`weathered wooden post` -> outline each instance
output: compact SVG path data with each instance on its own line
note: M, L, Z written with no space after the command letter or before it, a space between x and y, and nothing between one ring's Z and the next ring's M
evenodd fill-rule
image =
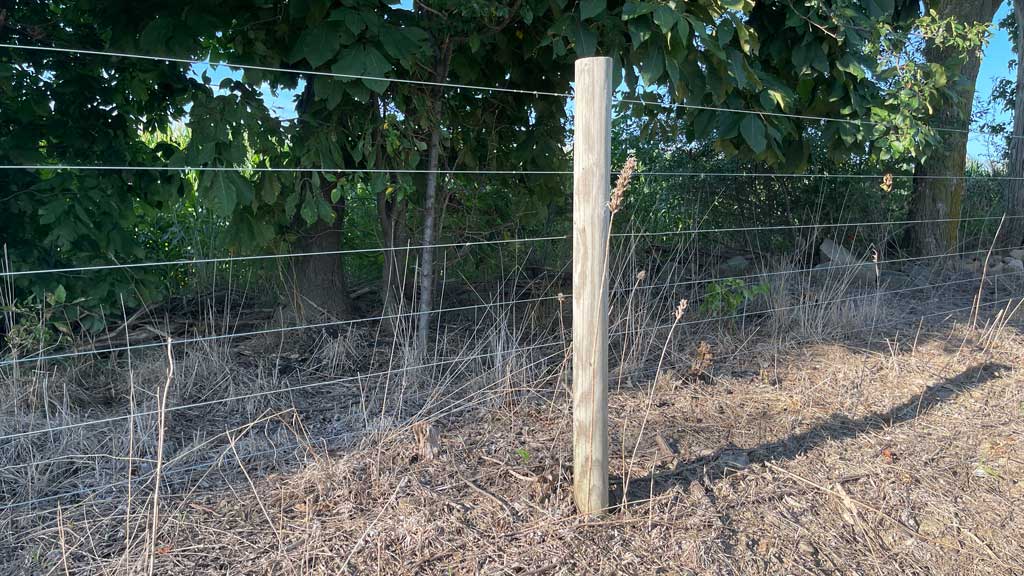
M608 477L609 471L607 415L607 374L609 279L606 260L608 251L611 136L612 59L605 56L577 59L575 66L574 190L573 211L573 389L574 497L579 511L590 516L608 509Z

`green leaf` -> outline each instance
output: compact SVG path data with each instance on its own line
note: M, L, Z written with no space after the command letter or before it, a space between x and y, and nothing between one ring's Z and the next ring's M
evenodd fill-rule
M199 191L201 197L205 197L211 210L215 215L226 218L231 216L238 202L238 194L231 176L236 176L232 173L221 171L205 171L200 180Z
M663 50L658 46L651 44L646 52L641 65L641 76L645 85L652 86L658 82L664 71L664 64L665 60Z
M734 36L735 28L731 20L725 19L717 26L716 33L719 45L723 48L727 46Z
M319 219L327 223L332 223L336 217L336 215L330 204L321 198L317 203L318 215Z
M419 28L405 27L388 31L380 36L381 44L387 54L392 58L401 62L411 64L416 57L424 52L429 38L426 32Z
M62 304L66 301L67 293L65 287L61 284L59 284L53 293L53 303L58 304Z
M661 29L663 33L668 34L676 24L678 20L682 20L674 10L668 6L660 6L654 10L653 18L655 22Z
M742 10L744 4L744 0L722 0L721 3L725 8L733 10Z
M520 10L520 14L522 19L524 23L528 26L532 23L534 16L532 9L528 5L524 5Z
M622 19L627 20L648 14L656 10L657 5L651 2L645 1L630 1L625 4L622 11Z
M317 221L319 214L318 205L317 207L316 199L307 193L303 201L300 212L301 217L305 221L307 225L312 225Z
M694 130L694 136L698 139L706 139L711 135L715 119L715 112L708 110L702 110L696 114L693 122Z
M336 74L347 76L362 76L365 70L364 51L361 45L355 46L351 46L343 50L336 61L331 67L331 71ZM347 82L355 78L341 78L340 81Z
M369 76L382 77L388 74L392 70L392 66L388 60L375 48L371 46L366 46L363 53L364 63L364 71ZM366 87L378 93L383 93L387 88L389 84L389 80L363 78L362 81Z
M276 175L270 174L266 174L263 179L260 185L260 197L265 204L273 204L277 199L281 191L281 184Z
M340 8L332 11L328 20L333 21L341 21L353 35L357 35L366 28L366 22L362 16L358 11L348 8Z
M290 219L294 216L295 212L299 199L299 194L296 192L292 192L286 197L284 207L285 213L285 217Z
M338 52L343 41L341 33L342 29L329 23L323 23L307 30L301 34L290 54L290 62L296 62L304 58L315 68L322 65L334 57ZM348 36L347 41L351 41L352 37Z
M591 56L596 53L597 33L589 29L582 25L578 25L576 31L576 52L578 56L585 57Z
M337 204L341 197L342 193L341 186L337 186L332 187L330 194L331 202L333 204Z
M580 0L580 19L589 19L599 15L604 12L607 6L607 0Z
M850 54L844 54L836 64L837 68L859 79L862 79L866 77L866 73L863 67L855 61Z
M784 112L786 109L786 98L784 94L777 90L773 89L769 89L765 91L778 105Z
M759 117L753 114L746 114L740 125L740 130L743 138L755 153L760 154L766 149L767 143L764 125Z

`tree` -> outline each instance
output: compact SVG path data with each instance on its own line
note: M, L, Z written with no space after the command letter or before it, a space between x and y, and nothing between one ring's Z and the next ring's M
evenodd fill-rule
M1016 76L1012 93L1008 93L1007 104L1013 108L1013 122L1009 142L1008 179L1006 189L1005 212L1008 217L1014 217L1004 221L1002 234L998 240L1001 248L1017 248L1024 245L1024 99L1016 96L1024 92L1024 68L1019 60L1024 46L1024 0L1014 0L1011 31L1015 40L1014 49L1017 55L1016 64Z
M131 59L100 59L87 55L7 51L0 59L0 161L4 164L164 165L177 150L170 142L147 145L141 134L160 132L184 112L202 86L185 75L182 65ZM181 256L166 240L174 234L172 215L188 203L193 187L179 172L53 170L0 170L0 231L13 265L20 269L65 267ZM19 2L0 0L0 39L5 42L41 46L124 46L127 38L145 38L143 24L152 12L136 4L112 2L90 8L75 2ZM57 323L63 332L78 326L95 331L105 327L107 315L120 307L121 297L128 308L162 298L174 282L158 269L70 275L40 275L17 279L18 293L40 302L49 294L68 294ZM195 43L191 38L179 38L175 41L187 48Z
M946 129L942 134L942 146L935 147L927 157L916 163L912 213L912 219L925 221L914 226L914 240L917 251L925 255L938 255L956 251L965 173L967 143L971 120L975 87L982 56L981 46L974 47L938 35L926 37L923 55L926 61L936 63L952 62L958 67L953 97L937 104L932 120L935 125ZM931 0L925 4L941 18L954 18L961 23L989 25L1002 0Z
M300 72L246 69L242 77L214 87L190 79L188 66L148 63L166 76L134 74L123 59L86 58L119 89L137 85L146 92L178 86L174 101L137 118L157 129L186 116L192 137L183 147L140 148L128 122L122 142L176 166L237 167L240 171L202 172L194 194L200 212L230 231L231 250L253 252L293 245L299 251L326 252L339 250L350 201L375 198L384 253L382 295L391 311L417 290L407 266L419 264L420 311L428 311L436 275L429 246L417 255L398 250L414 237L433 245L447 205L475 186L470 179L436 170L564 170L568 167L566 99L529 92L569 92L574 59L585 55L609 54L631 98L686 105L676 110L691 139L711 142L717 152L763 165L797 171L807 163L811 133L836 157L871 154L892 161L921 156L936 139L922 121L946 77L943 66L908 67L880 57L903 49L905 33L919 21L914 0L861 0L837 10L830 1L703 0L672 5L652 0L438 0L405 9L381 0L236 0L166 3L144 9L122 1L56 4L57 10L30 12L22 2L11 9L7 22L36 18L44 28L58 28L67 13L97 30L92 35L62 39L61 45L287 68ZM345 313L343 260L333 254L298 260L291 281L300 299L337 316ZM563 183L556 177L513 177L501 186L520 195L566 205ZM297 121L284 124L270 115L257 90L300 89ZM18 70L39 83L63 55L50 55ZM639 118L654 116L658 106L622 104ZM500 92L440 87L438 82L510 89ZM73 256L104 260L108 254L80 245ZM45 116L26 95L20 112ZM77 84L83 110L92 84ZM845 122L810 121L794 115L828 116ZM17 216L26 231L36 216L29 211ZM46 162L69 160L48 146ZM18 38L19 42L57 45L52 39ZM129 171L108 173L108 178L137 178ZM285 172L251 172L252 167L279 167ZM129 239L138 226L123 229Z

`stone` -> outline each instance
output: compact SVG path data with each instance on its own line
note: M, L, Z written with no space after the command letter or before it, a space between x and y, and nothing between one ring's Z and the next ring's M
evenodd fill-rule
M1016 273L1024 273L1024 261L1015 258L1005 262L1005 269L1011 272Z
M1014 249L1009 252L1010 256L1018 260L1024 261L1024 249Z
M848 250L837 244L830 239L825 239L820 246L820 250L825 257L831 262L837 265L852 265L857 263L857 259Z
M751 265L750 261L745 257L741 255L737 255L730 258L721 264L718 271L721 278L742 275L750 269Z
M845 282L852 278L853 282L859 284L874 284L876 278L875 267L873 263L866 263L850 265L835 265L829 262L819 264L814 267L814 279L821 282Z

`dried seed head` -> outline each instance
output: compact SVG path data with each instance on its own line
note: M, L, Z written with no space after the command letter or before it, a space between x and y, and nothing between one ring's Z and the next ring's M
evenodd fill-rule
M560 304L564 304L566 299L564 294L560 292L557 295L557 299Z
M681 299L675 311L675 318L678 322L682 317L684 313L688 306L688 300L684 299Z
M637 273L636 278L637 281L640 282L644 281L646 277L646 270L642 270Z
M625 190L627 189L636 166L636 156L630 155L627 159L619 174L616 184L612 192L609 207L612 214L616 213L621 208L624 197Z
M886 173L883 178L883 180L879 187L886 192L891 192L893 185L893 175L890 173Z

